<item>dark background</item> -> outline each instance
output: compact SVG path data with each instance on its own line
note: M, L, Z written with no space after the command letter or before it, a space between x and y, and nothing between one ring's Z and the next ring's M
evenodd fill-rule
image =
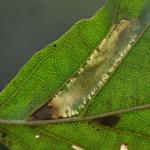
M38 51L50 43L56 40L62 35L77 21L83 18L88 18L92 16L96 11L98 9L104 5L104 0L0 0L0 92L4 88L7 83L13 78L20 69L35 52Z
M34 53L38 51L50 43L58 39L62 35L77 21L83 18L87 18L92 17L96 10L103 6L106 0L0 0L0 91L5 87L21 68L31 57ZM0 144L0 150L4 149Z
M0 0L0 92L4 88L6 84L10 82L10 81L33 54L57 39L62 35L77 21L83 18L88 18L92 16L96 11L98 9L103 6L106 0Z

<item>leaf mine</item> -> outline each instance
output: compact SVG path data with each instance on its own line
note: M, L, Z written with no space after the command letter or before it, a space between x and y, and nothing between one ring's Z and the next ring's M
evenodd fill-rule
M50 116L45 119L51 118L53 119L70 117L74 116L78 116L88 104L94 96L95 96L108 80L121 62L125 57L131 48L138 38L139 34L141 31L141 25L140 21L136 19L130 20L121 20L119 24L114 24L104 39L98 45L92 52L90 56L77 72L73 75L61 90L45 105L48 111L49 107ZM32 119L43 119L42 117L38 117L41 112L42 108L36 112L32 115Z

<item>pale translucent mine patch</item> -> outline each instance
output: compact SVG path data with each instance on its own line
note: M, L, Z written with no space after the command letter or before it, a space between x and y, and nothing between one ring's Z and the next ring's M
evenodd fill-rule
M110 77L114 71L122 61L126 55L129 51L136 40L137 36L139 33L139 28L135 28L139 26L139 21L137 20L122 20L120 23L116 24L112 27L107 35L92 53L85 63L79 70L67 83L62 90L62 92L58 92L52 99L48 104L52 109L52 118L66 117L70 117L76 115L78 115L82 109L84 109L85 105L91 100L96 93L100 90Z

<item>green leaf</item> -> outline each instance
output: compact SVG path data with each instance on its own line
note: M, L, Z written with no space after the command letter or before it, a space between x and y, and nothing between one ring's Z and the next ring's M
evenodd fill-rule
M124 19L132 19L139 18L148 3L148 0L139 1L141 0L132 1L126 0L119 1L111 0L104 8L100 10L90 19L81 21L77 23L65 34L58 40L34 55L7 87L0 93L0 116L1 120L9 120L14 119L25 120L36 110L46 103L62 85L80 66L88 57L92 49L96 47L99 42L105 37L111 26L113 21L118 21ZM2 135L0 141L12 149L16 150L27 149L65 149L63 150L71 149L73 144L85 149L102 149L107 150L114 149L118 150L122 144L127 144L130 149L142 149L147 150L150 146L150 135L149 128L150 124L149 117L149 110L145 110L141 111L140 108L138 112L131 112L114 116L89 121L80 122L49 125L43 125L35 127L11 125L1 125L0 130ZM94 114L98 114L102 116L105 112L114 112L117 110L124 110L130 108L130 112L134 108L140 106L147 106L150 104L149 85L150 70L149 65L150 64L149 55L150 43L149 45L150 28L148 28L133 48L129 55L114 74L112 78L94 99L88 109L85 117ZM119 118L113 123L110 121L115 118Z
M0 102L1 108L5 108L0 110L0 118L15 119L24 119L28 116L43 104L48 101L52 94L73 74L86 59L90 53L90 52L99 42L106 34L109 29L111 25L112 19L112 14L114 10L113 4L109 4L103 10L99 10L93 18L88 20L83 20L77 23L64 35L57 41L55 43L51 44L33 56L29 62L22 69L15 78L2 92L0 96ZM15 113L9 113L13 111Z

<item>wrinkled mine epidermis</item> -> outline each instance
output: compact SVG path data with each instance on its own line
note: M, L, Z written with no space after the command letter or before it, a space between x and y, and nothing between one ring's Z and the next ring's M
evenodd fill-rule
M66 85L60 92L56 94L48 104L52 109L52 118L65 117L70 117L76 115L78 115L83 109L92 97L99 91L109 78L116 68L121 62L128 52L133 44L134 44L138 34L139 34L140 30L140 24L138 20L122 20L119 24L113 25L113 26L107 35L103 40L92 53L86 62L79 70L68 82Z

